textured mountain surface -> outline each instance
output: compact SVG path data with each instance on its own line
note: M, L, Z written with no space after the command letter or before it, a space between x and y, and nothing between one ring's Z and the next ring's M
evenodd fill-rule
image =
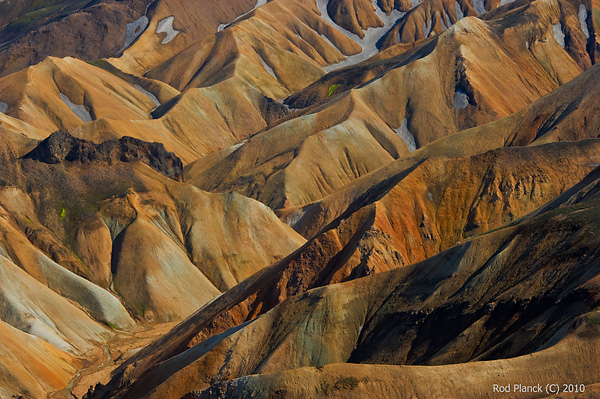
M106 397L181 397L189 391L207 389L215 395L227 385L208 386L220 380L228 380L252 374L265 374L308 366L319 367L333 363L355 363L437 365L507 358L524 355L560 342L564 345L585 345L591 334L582 332L584 343L567 334L580 318L589 320L591 332L597 330L596 314L588 314L598 306L597 265L597 241L599 168L585 180L539 213L491 233L472 238L422 262L342 284L336 284L291 297L256 319L236 326L186 349L184 344L201 324L226 309L227 303L252 287L246 283L205 307L154 345L148 347L113 379L113 384L124 384L124 377L137 382L121 391L110 384L104 392ZM598 373L588 374L588 366L598 359L598 352L592 351L571 373L586 384L598 382ZM246 396L268 389L245 379L231 391L223 390L221 396L247 388ZM576 364L579 351L572 349L564 360ZM464 392L476 391L485 387L467 386ZM164 356L169 350L179 349L177 356ZM257 282L266 278L264 271L253 280ZM138 368L148 374L139 380ZM308 387L303 384L295 388L301 392ZM463 366L463 372L468 372L470 366ZM241 354L237 360L231 354Z
M160 173L174 180L182 181L183 169L182 162L172 153L166 151L161 143L148 143L127 136L117 140L110 140L98 145L92 142L76 138L64 132L56 132L51 135L30 152L23 157L27 159L31 159L45 163L54 164L66 161L82 164L99 164L110 165L120 162L140 162L145 164Z
M275 208L299 205L316 200L339 189L351 181L423 146L457 131L491 122L520 110L577 75L581 70L569 55L551 38L539 44L540 53L523 52L524 44L533 30L551 35L551 23L539 20L536 27L511 21L511 27L505 26L510 15L488 22L473 18L465 18L431 41L385 61L374 61L371 67L357 67L330 74L286 100L293 107L305 107L309 104L325 102L283 119L275 126L256 135L239 148L225 151L217 160L211 158L201 159L187 170L190 183L209 191L235 190ZM533 3L521 13L546 11L557 3L542 1ZM515 39L508 41L497 34L501 30L510 30ZM344 91L344 81L350 81L350 90ZM523 15L515 21L531 20ZM549 59L544 53L559 54ZM529 81L532 85L521 85L521 81Z
M0 345L2 349L0 357L0 368L2 372L0 376L0 397L11 397L17 393L30 397L46 397L47 394L60 390L67 385L76 372L81 366L81 362L50 344L38 338L25 333L3 322L0 322Z
M0 3L0 76L6 75L42 61L48 56L62 57L73 56L89 60L110 56L117 53L123 46L127 35L135 34L136 28L127 24L139 20L143 20L145 13L153 0L128 0L124 1L114 0L88 1L46 0L6 0ZM142 23L136 27L142 29Z
M493 384L577 383L585 392L560 397L594 398L600 391L598 339L600 203L599 2L584 0L187 0L0 0L0 398L38 399L245 398L364 397L495 398ZM524 398L549 396L530 392Z

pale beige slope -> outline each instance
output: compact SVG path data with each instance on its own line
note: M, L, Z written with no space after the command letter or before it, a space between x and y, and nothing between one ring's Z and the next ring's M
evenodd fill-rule
M98 320L119 328L128 328L133 323L123 306L136 318L149 321L170 321L184 318L221 292L300 247L305 240L282 222L264 205L236 194L213 194L203 192L192 186L177 182L142 164L115 163L110 166L84 158L87 162L49 164L31 159L16 160L2 166L5 178L15 186L2 191L0 202L5 209L0 241L8 256L39 281L79 304ZM135 145L129 145L128 151L136 152ZM30 187L24 191L17 187Z
M44 130L32 126L18 119L12 117L3 113L0 113L0 128L3 133L12 135L15 138L11 141L19 140L18 136L23 136L20 140L25 141L39 140L45 138L47 134Z
M69 130L83 124L87 121L100 118L128 119L148 119L150 110L156 107L150 98L134 86L103 70L87 63L73 58L58 59L49 57L41 63L0 79L0 97L8 106L7 115L12 116L48 133L61 129ZM74 106L81 107L80 116L73 110ZM67 100L73 105L67 105Z
M169 199L155 189L150 195L132 195L127 200L136 213L135 219L115 237L112 257L114 288L123 298L128 307L137 315L149 321L165 321L182 319L216 296L272 262L295 250L303 243L303 239L282 223L263 205L236 195L210 195L188 186L169 185L164 188L174 197ZM107 221L116 216L105 213L103 218Z
M113 294L68 270L52 260L44 253L33 245L25 234L20 230L16 220L28 219L30 232L34 229L37 222L32 221L29 217L36 219L31 200L20 190L13 188L6 188L0 192L0 248L4 256L13 262L35 279L60 295L76 303L97 320L121 329L130 328L135 324L123 306Z
M305 241L279 220L266 206L236 194L208 194L190 186L159 178L141 169L139 177L150 192L130 195L125 206L135 211L135 216L118 235L114 240L113 267L115 289L122 295L125 301L139 316L156 320L174 320L184 318L221 292L225 291L264 267L294 251ZM108 206L101 216L107 221L124 212Z
M183 249L164 237L163 232L153 223L139 215L115 240L114 267L114 289L122 295L123 299L134 312L148 321L163 320L178 320L192 313L221 292L206 278L190 260Z
M80 361L36 337L22 332L1 321L0 322L0 371L0 397L12 398L21 395L28 398L44 398L50 393L64 388L75 375L77 370L81 365Z
M8 258L0 256L2 298L0 306L0 318L5 322L25 332L40 337L61 350L81 354L90 349L95 345L108 339L112 333L104 327L94 321L86 314L67 300L37 281L17 266Z

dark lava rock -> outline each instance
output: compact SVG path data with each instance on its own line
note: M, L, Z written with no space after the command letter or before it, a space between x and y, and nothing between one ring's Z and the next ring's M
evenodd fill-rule
M76 138L65 132L59 131L54 133L44 140L34 149L23 157L50 164L57 164L65 161L74 163L111 165L120 162L141 162L169 178L179 181L183 181L183 166L181 160L171 152L167 151L162 143L150 143L134 138L125 136L117 140L109 140L99 144L86 140Z

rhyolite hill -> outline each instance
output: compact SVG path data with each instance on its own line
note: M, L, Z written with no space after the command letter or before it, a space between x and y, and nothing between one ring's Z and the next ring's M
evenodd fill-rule
M25 1L0 0L0 397L105 399L290 398L496 398L492 384L584 384L583 398L600 395L600 95L600 5L595 1L559 0L258 0L169 0Z

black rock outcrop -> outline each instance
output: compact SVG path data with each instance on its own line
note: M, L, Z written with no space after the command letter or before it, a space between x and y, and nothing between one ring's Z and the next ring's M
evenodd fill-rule
M100 144L74 137L62 130L54 133L44 140L34 149L22 158L31 159L50 164L56 164L64 161L83 164L102 164L109 165L119 162L141 162L169 178L179 181L183 181L183 166L181 160L171 152L167 151L162 143L151 143L127 136L118 139L106 141Z

